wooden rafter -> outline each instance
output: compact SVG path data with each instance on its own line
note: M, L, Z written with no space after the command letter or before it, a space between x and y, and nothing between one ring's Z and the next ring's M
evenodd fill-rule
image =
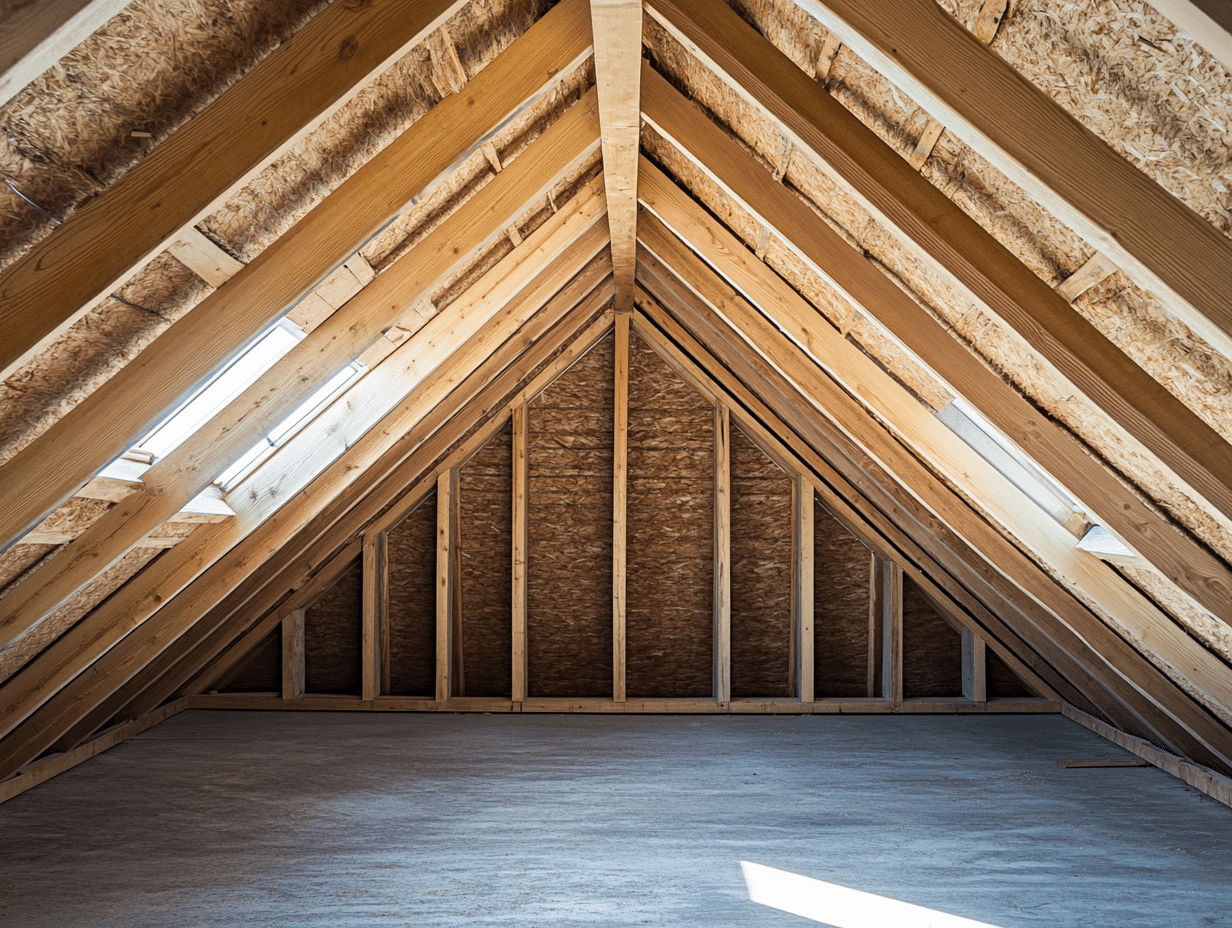
M509 46L471 82L468 94L448 97L383 150L260 255L0 469L0 546L7 546L126 449L184 396L346 259L456 161L482 144L489 134L532 101L549 92L590 53L590 29L584 0L564 0Z
M430 295L436 285L502 234L504 226L537 201L592 154L598 145L598 120L593 91L572 107L500 175L408 251L369 286L330 317L175 450L143 475L145 490L108 512L48 567L0 602L0 647L8 643L50 613L169 518L236 459L403 317L405 308ZM559 212L547 229L562 225L567 217ZM408 331L424 325L421 318Z
M637 181L640 117L640 92L642 33L642 5L640 0L590 0L593 29L596 79L602 135L602 147L617 292L616 305L619 312L631 312L636 247Z
M1183 534L1096 460L1070 432L1047 417L988 367L976 353L912 299L859 250L850 245L797 196L773 179L768 172L647 65L643 77L643 104L646 121L690 159L848 301L879 322L929 368L1023 448L1098 519L1214 615L1232 618L1232 570L1199 543Z
M756 108L770 114L802 149L812 153L833 178L926 263L963 287L992 315L1002 321L1185 484L1198 499L1205 499L1228 518L1232 518L1232 452L1218 433L1132 361L1021 262L772 45L718 0L652 0L646 10ZM978 40L968 37L981 55L990 54Z
M381 0L365 4L332 4L143 159L0 276L0 329L7 333L0 349L0 380L89 309L164 246L343 105L463 5L465 0L417 0L413 3Z

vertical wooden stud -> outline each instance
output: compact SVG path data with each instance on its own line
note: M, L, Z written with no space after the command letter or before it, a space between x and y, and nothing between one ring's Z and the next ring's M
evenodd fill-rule
M282 660L283 676L282 699L295 699L303 696L305 691L304 622L305 609L296 609L282 619L282 635L283 655Z
M793 639L794 689L803 704L814 702L814 490L812 484L801 474L797 474L793 483Z
M613 549L612 591L613 651L613 700L618 703L626 702L626 628L627 606L627 491L628 477L627 460L628 438L629 346L630 316L622 313L615 317L614 451L613 462Z
M382 692L384 661L385 617L387 613L387 555L386 536L383 531L364 538L362 553L363 587L362 646L362 699L373 700Z
M728 408L720 403L715 405L714 418L714 580L713 603L714 614L713 679L713 697L720 703L730 703L730 644L731 610L730 572L731 562L730 515L730 418Z
M453 629L456 606L456 550L457 477L456 470L450 469L438 477L437 551L436 640L436 701L445 702L452 694L453 652Z
M965 626L961 628L962 642L962 684L964 697L978 703L985 703L987 699L986 672L986 650L984 641Z
M894 562L875 554L872 558L870 612L869 660L871 666L869 695L889 700L896 708L902 704L902 656L903 634L902 611L902 569Z
M512 420L513 441L512 544L512 674L511 698L515 702L522 702L527 698L528 558L528 480L529 474L528 411L525 403L520 403L513 409Z

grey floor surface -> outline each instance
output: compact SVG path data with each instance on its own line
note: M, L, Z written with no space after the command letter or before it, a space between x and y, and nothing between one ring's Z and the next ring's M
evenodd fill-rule
M738 862L748 860L1003 926L1232 926L1232 811L1153 768L1065 770L1059 758L1123 756L1122 751L1061 717L759 717L322 714L187 712L0 807L0 924L7 926L250 926L519 925L803 926L816 923L749 902Z

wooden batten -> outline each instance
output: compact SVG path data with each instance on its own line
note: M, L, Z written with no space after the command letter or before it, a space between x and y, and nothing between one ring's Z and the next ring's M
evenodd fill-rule
M978 703L987 702L987 689L985 651L984 641L969 628L965 626L961 629L962 643L962 685L964 697Z
M513 451L512 534L511 612L512 618L511 648L512 654L511 698L513 702L521 702L527 697L527 621L528 547L529 543L528 522L528 436L526 403L518 403L512 411Z
M731 461L731 420L728 408L722 404L716 404L714 412L714 580L713 601L714 617L713 696L717 702L726 703L731 701Z
M281 621L283 674L282 699L298 699L305 695L305 680L304 627L305 609L292 609Z
M613 549L612 592L613 648L613 701L622 702L626 699L627 552L628 516L628 477L629 353L630 324L629 313L619 313L615 321L614 369L615 375L614 404L613 480ZM630 291L629 298L631 306L632 296Z
M363 569L362 664L362 698L369 700L374 699L381 693L386 662L384 645L387 639L388 589L387 538L385 533L379 532L364 538L362 554Z
M815 694L814 609L814 493L812 482L802 473L796 473L793 482L793 531L792 536L793 558L792 587L795 688L801 703L812 703Z
M452 469L441 474L437 481L436 636L436 700L444 701L450 698L455 672L454 650L456 646L455 626L458 614L457 587L457 472Z

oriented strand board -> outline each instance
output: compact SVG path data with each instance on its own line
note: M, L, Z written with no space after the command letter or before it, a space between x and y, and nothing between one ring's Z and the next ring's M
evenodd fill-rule
M627 691L629 697L708 697L712 694L714 529L713 409L709 401L691 389L639 338L631 336L629 357Z
M528 410L528 691L530 696L610 696L612 692L612 516L614 381L614 337L608 334L530 404Z
M330 694L359 695L361 689L362 567L358 557L321 596L306 610L304 626L305 648L305 692L311 694Z
M962 662L961 635L941 617L914 582L903 576L903 690L905 698L940 697L962 696L961 666Z
M257 645L246 659L244 666L224 688L222 692L280 692L282 684L282 632L279 626Z
M459 696L511 697L512 601L512 426L510 422L481 448L459 471L459 525L463 678L454 691Z
M9 586L37 565L49 553L56 549L58 545L30 544L16 544L0 555L0 594Z
M869 550L833 517L816 499L814 513L814 689L816 698L867 696L868 640L871 560Z
M791 695L792 627L792 479L734 424L731 430L730 468L731 494L731 686L732 697L786 697Z
M432 490L419 505L387 534L388 563L389 694L404 696L433 696L435 691L436 631L436 601L435 597L437 504L436 491Z

